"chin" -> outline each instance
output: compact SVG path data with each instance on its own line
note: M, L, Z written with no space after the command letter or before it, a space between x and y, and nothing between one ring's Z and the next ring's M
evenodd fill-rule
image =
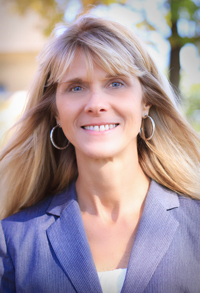
M78 155L81 153L85 156L91 159L107 159L112 158L117 155L116 146L113 150L113 148L106 148L105 146L103 147L96 147L87 148L83 150L77 152L77 156Z

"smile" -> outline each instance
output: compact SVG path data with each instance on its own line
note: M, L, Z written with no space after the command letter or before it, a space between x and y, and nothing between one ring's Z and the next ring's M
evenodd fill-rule
M117 127L119 124L106 124L104 125L97 125L91 126L93 125L87 126L83 126L82 128L87 130L98 131L104 131L112 129Z

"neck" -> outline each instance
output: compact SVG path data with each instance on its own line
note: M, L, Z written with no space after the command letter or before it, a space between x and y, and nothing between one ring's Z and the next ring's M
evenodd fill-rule
M77 153L77 159L79 174L76 184L76 186L78 197L78 201L82 212L86 212L99 215L107 215L108 217L112 215L112 219L115 220L122 214L141 210L149 185L149 178L144 173L139 164L137 156L131 156L128 154L121 158L99 159L90 159L83 157Z

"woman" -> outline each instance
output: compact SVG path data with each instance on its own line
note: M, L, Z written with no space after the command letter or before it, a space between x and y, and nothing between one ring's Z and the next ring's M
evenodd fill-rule
M200 190L199 175L200 165L199 138L180 114L175 106L173 92L161 76L145 48L134 34L119 24L103 19L85 16L80 18L59 36L52 38L40 56L40 65L29 96L29 100L23 117L17 125L14 136L1 155L1 214L4 219L1 223L0 252L0 266L1 292L166 292L200 292L200 238L199 234L200 214Z

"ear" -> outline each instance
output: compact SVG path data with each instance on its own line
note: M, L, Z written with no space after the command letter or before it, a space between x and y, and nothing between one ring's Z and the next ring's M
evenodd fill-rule
M142 112L142 117L144 117L146 113L148 116L149 112L149 111L152 105L148 104L150 103L145 102L143 103Z
M60 122L60 117L57 109L56 102L53 109L53 113L52 113L55 119L57 124L60 124L61 120Z
M55 116L56 122L56 123L60 125L60 120L59 116Z

